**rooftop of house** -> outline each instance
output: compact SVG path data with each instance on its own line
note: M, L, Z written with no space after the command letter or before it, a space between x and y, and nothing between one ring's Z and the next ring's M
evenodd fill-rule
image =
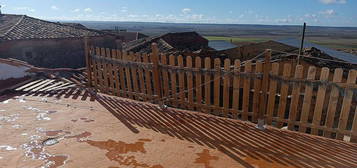
M129 42L144 38L148 37L147 35L137 32L129 32L125 31L109 30L103 30L103 31L114 34L119 35L117 36L121 37L122 41L125 42Z
M352 54L340 51L339 51L325 47L319 45L308 41L305 41L304 44L304 48L312 48L312 47L317 49L332 57L348 63L357 64L357 56ZM277 40L277 42L287 45L292 46L298 48L300 48L301 42L299 39L291 38L287 38L289 39L285 39Z
M54 22L47 21L23 15L1 14L0 17L0 41L18 40L33 39L48 39L71 38L79 38L87 36L100 36L106 33L99 31L71 25Z
M37 75L33 80L11 88L2 93L0 97L0 136L10 138L0 138L0 167L21 167L28 166L39 167L49 165L55 168L63 166L68 167L126 167L155 168L178 167L209 167L213 168L226 167L244 168L263 167L277 167L281 168L304 167L318 168L323 167L354 167L357 163L357 144L351 143L269 127L263 131L256 128L254 124L242 121L229 119L201 113L170 108L162 109L157 105L96 93L79 81L85 81L85 76L77 73L66 72L62 74L54 73L52 77Z
M169 33L157 36L154 36L140 39L124 44L124 48L123 49L127 51L142 52L150 52L151 50L151 44L155 42L156 44L157 42L160 52L182 51L187 50L191 51L195 51L199 50L203 48L208 48L208 40L204 38L196 32L179 32L177 33Z

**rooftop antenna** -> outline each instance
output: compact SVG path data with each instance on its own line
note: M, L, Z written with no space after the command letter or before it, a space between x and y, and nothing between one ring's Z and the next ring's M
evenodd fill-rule
M304 45L304 41L306 28L306 23L304 22L302 35L301 39L301 43L298 56L297 61L298 66L300 63L300 56L301 56Z

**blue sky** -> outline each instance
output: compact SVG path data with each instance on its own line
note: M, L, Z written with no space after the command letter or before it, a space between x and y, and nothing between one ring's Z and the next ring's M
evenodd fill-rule
M2 10L3 13L22 14L49 20L82 20L105 21L134 21L157 22L194 23L260 24L283 25L292 25L301 24L305 21L308 25L327 26L350 26L357 27L357 0L1 0Z

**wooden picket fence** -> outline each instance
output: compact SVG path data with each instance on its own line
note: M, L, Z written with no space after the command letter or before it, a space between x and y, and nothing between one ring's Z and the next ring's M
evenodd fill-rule
M129 53L113 49L95 48L87 48L87 65L89 84L100 92L141 101L146 101L177 108L193 110L220 116L256 122L260 119L264 119L267 124L281 128L286 126L291 130L343 140L346 135L351 138L351 142L357 142L356 87L357 70L346 72L342 69L319 68L311 66L306 69L301 65L295 65L291 63L270 63L271 52L267 49L265 62L241 62L237 59L233 62L228 59L224 60L207 58L202 59L199 57L166 55L158 52L157 46L153 44L152 53Z

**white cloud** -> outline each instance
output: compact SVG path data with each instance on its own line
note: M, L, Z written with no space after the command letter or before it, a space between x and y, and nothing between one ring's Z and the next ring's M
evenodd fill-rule
M51 5L51 9L54 10L59 10L59 8L58 7L53 5L52 7Z
M90 8L85 8L84 11L87 12L91 12L94 11Z
M73 12L80 12L80 9L78 8L73 10L71 11Z
M184 8L183 10L182 8L182 13L185 14L187 14L191 12L193 10L189 8Z
M326 16L331 16L336 15L336 12L332 9L328 9L320 12L319 13Z
M122 7L120 11L121 12L125 13L129 11L128 10L127 7Z
M321 3L326 4L346 4L347 2L347 0L319 0Z
M22 11L35 12L36 10L32 8L28 7L16 7L12 9L19 11Z

